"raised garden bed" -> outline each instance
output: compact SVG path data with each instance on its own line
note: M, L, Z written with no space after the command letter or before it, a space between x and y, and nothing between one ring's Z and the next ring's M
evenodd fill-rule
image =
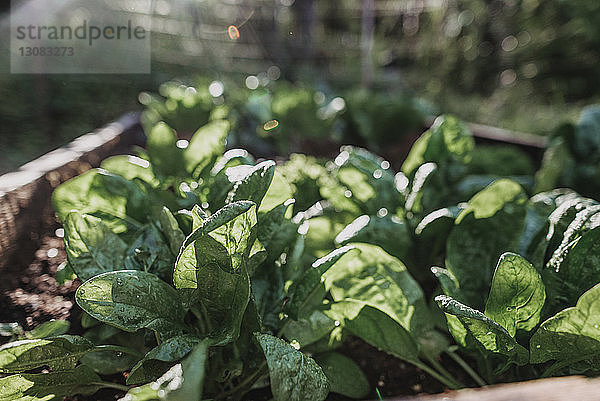
M144 143L136 116L126 116L118 122L96 133L82 137L73 143L21 168L19 172L0 177L0 228L4 242L0 250L0 260L7 261L0 266L5 278L0 288L2 292L3 321L16 321L28 330L50 319L71 319L75 333L81 332L78 326L80 312L71 313L78 281L71 281L65 286L57 286L54 276L65 258L64 247L61 237L60 225L55 218L49 200L52 189L62 182L99 164L105 157L116 154L129 153L131 145ZM367 375L371 386L379 388L384 395L406 396L423 393L433 393L443 391L444 387L421 370L388 355L357 339L349 341L340 351L356 358ZM567 379L549 379L544 381L502 386L487 390L469 390L437 396L419 397L426 400L457 399L535 399L551 388L559 398L571 387L585 395L598 386L595 382L577 378ZM473 132L483 142L502 142L516 144L502 131L488 127L472 126ZM539 162L541 158L543 143L532 138L517 144ZM109 400L123 394L113 390L103 390L91 398L80 397L76 399ZM467 376L459 378L468 385L475 385ZM450 368L453 361L445 359L444 364ZM401 160L392 160L392 164L399 164ZM335 395L331 394L331 399L340 399Z

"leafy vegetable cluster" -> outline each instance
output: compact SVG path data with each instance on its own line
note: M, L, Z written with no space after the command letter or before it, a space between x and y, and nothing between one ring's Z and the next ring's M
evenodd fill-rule
M60 273L62 279L81 279L75 300L82 309L83 336L68 335L60 322L27 334L10 327L17 340L0 347L0 372L11 375L0 378L0 400L40 400L74 394L91 394L105 386L127 391L124 400L172 400L239 399L252 390L269 386L275 400L324 400L330 391L358 399L374 393L356 361L336 351L350 334L418 367L453 389L464 386L439 363L442 353L453 359L478 384L574 372L598 371L599 323L595 306L600 278L598 240L600 203L565 189L528 196L535 184L522 163L500 166L478 162L473 139L465 125L452 116L441 116L415 144L399 173L393 173L390 163L361 148L343 147L335 160L323 162L306 155L294 155L285 164L256 160L243 149L224 150L230 123L215 118L199 129L184 147L167 123L157 122L148 133L147 147L136 156L116 156L55 189L53 205L64 226L68 264ZM432 299L429 290L437 282L444 294ZM127 379L123 385L113 379L120 372ZM478 366L473 370L461 355ZM450 334L459 346L450 345Z
M556 130L545 153L541 169L537 174L537 191L544 191L561 186L568 187L585 196L590 196L597 199L600 197L600 172L599 168L600 156L600 137L598 133L600 129L600 106L594 105L584 109L577 124L565 123Z
M148 129L162 120L183 136L190 135L199 127L216 118L226 118L232 124L228 141L230 145L254 150L264 154L288 155L292 151L298 151L315 142L356 143L365 145L374 150L384 149L391 140L420 132L427 116L434 113L431 106L409 94L398 90L335 90L324 85L297 85L283 79L276 80L262 79L258 88L250 89L233 80L212 81L205 77L197 77L193 82L171 81L161 85L157 94L146 92L140 93L139 100L146 107L141 120Z

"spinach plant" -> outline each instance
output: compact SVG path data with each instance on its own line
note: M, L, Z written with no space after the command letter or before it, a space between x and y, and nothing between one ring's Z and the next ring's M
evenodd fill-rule
M528 197L534 181L519 167L493 170L493 164L474 162L475 144L466 126L452 116L442 116L416 143L399 172L393 173L390 163L362 148L344 147L332 162L296 154L284 165L267 160L257 162L246 150L224 148L231 127L227 121L216 119L201 127L184 147L171 127L162 121L149 128L147 146L135 156L117 156L104 160L101 166L60 185L53 194L54 207L64 226L68 265L60 272L61 278L82 280L75 297L82 310L82 335L67 335L65 327L54 324L36 334L10 331L15 340L0 347L0 399L39 400L75 394L91 394L104 386L128 392L124 400L169 400L240 399L253 390L269 387L275 400L323 400L332 392L359 399L374 393L358 364L337 350L348 336L356 337L427 372L451 389L465 386L440 364L442 354L451 358L479 384L572 372L597 371L596 283L600 282L597 266L598 203L564 189ZM434 275L445 295L430 300ZM476 360L475 370L460 355ZM449 344L450 333L460 348ZM125 381L113 379L120 373Z
M473 197L458 216L447 243L446 269L433 267L445 294L435 299L446 315L448 327L456 342L474 356L483 380L492 382L566 374L593 373L598 371L597 346L600 340L600 315L596 306L600 289L599 249L598 244L600 208L598 202L565 190L538 194L528 200L516 183L508 181L498 181ZM488 293L487 299L480 296Z
M365 150L346 148L350 163L346 168L337 160L332 171L312 160L301 180L292 178L292 168L265 161L258 163L244 150L224 150L229 124L217 119L199 129L184 149L178 147L175 132L162 121L150 129L146 149L137 156L115 156L104 161L99 169L93 169L59 186L53 194L54 207L64 226L68 262L62 277L83 280L76 294L77 304L83 309L81 337L50 330L43 338L33 337L9 343L0 348L0 371L12 375L1 378L0 399L35 400L74 394L90 394L105 386L129 392L125 400L177 399L238 399L251 390L270 385L272 396L279 400L322 400L331 391L355 398L366 397L372 390L357 363L335 350L350 333L423 369L453 388L461 387L436 361L439 353L448 343L435 328L422 290L401 261L376 245L357 242L338 248L331 234L326 247L311 246L311 224L334 206L322 208L321 203L340 204L343 209L332 209L349 223L360 209L373 214L385 206L394 211L403 199L389 170L381 180L372 170L383 162ZM355 196L346 196L343 185L375 186L385 201L365 198L357 187ZM316 195L303 189L313 185L327 196L305 210L294 210L294 197L309 206ZM107 380L116 373L125 373L126 383ZM323 181L337 183L331 194L322 185Z

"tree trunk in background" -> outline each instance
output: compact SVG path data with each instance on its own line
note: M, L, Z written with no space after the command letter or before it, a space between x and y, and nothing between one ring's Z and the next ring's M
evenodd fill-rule
M302 61L312 64L314 56L314 34L316 22L316 16L314 4L314 0L296 0L293 5L296 16L296 22L300 31L299 36L301 40L300 46L300 52Z
M362 6L361 27L361 83L363 87L368 88L372 85L373 79L373 65L372 54L374 37L375 15L375 0L363 0Z

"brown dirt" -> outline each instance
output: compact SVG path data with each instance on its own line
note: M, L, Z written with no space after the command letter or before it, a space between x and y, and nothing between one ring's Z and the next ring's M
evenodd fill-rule
M78 285L78 281L71 281L62 286L58 285L54 277L60 264L66 260L63 239L56 237L55 230L60 227L57 222L41 237L39 249L33 254L33 260L27 261L26 255L21 255L16 262L3 269L0 284L0 322L17 322L27 330L52 319L69 319L74 303L74 292Z

